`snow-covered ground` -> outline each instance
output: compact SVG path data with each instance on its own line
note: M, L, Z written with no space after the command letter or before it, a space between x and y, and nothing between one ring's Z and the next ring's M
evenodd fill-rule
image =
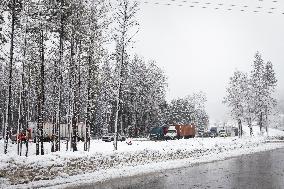
M284 143L266 143L268 137L259 135L258 128L254 128L255 137L247 136L248 130L245 128L245 136L240 139L238 137L216 138L198 138L169 141L158 141L132 140L133 145L128 145L124 142L118 142L118 150L114 152L112 143L108 143L96 140L91 141L91 148L90 152L83 152L83 143L79 143L79 152L64 151L53 153L50 152L50 143L45 143L45 156L35 156L35 144L30 144L30 152L28 157L19 157L16 153L16 144L9 144L9 154L3 154L3 140L0 141L0 188L18 188L43 187L58 188L65 187L76 184L80 184L99 181L124 176L128 176L174 168L189 166L198 163L220 160L234 156L252 153L284 147ZM277 136L284 136L284 132L270 128L269 132L270 140ZM65 148L63 143L61 149Z

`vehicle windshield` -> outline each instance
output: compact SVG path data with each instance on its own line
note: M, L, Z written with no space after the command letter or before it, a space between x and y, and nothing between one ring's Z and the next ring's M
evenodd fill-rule
M161 128L160 127L156 127L152 129L150 133L153 134L155 134L161 132Z
M217 132L217 128L214 128L214 127L209 130L212 132Z
M176 130L168 130L168 133L176 133Z

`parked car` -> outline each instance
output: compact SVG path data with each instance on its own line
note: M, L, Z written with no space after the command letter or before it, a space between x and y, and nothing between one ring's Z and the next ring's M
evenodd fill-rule
M102 141L109 142L114 141L114 133L109 133L107 134L102 137ZM126 137L119 134L118 135L118 141L125 141L126 139Z
M12 142L12 144L16 143L17 141L17 133L12 132L14 133L12 134L11 134L10 138Z
M225 130L220 130L219 132L219 136L222 137L227 137L228 136Z
M209 131L205 132L204 131L203 136L204 138L209 137L211 137L211 132Z
M213 138L217 137L217 133L215 132L210 132L210 137Z
M175 127L176 126L170 126L167 131L166 136L165 134L165 139L173 140L177 138L177 131Z
M166 133L166 127L155 127L151 129L150 134L149 136L150 140L162 140L166 137L164 137Z
M218 128L216 127L211 127L210 130L211 133L215 133L218 137Z

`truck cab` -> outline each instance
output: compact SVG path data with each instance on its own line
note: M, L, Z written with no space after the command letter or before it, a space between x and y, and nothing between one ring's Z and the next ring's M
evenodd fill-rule
M222 137L227 137L227 133L226 130L223 129L219 131L219 136Z
M155 127L151 129L150 134L149 136L150 140L163 140L164 138L165 132L165 128L163 127Z
M217 137L218 135L218 128L216 127L211 127L210 130L210 134L211 132L210 137Z
M168 130L165 136L165 139L173 140L177 138L177 131L175 127L176 126L170 126L168 129Z

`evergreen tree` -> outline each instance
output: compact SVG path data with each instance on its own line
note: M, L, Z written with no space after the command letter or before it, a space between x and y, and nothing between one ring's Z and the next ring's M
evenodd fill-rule
M259 52L256 52L255 59L253 64L253 68L251 72L250 77L245 73L238 71L235 72L233 77L230 78L229 85L227 89L227 95L224 101L231 109L231 115L237 120L239 125L239 129L243 128L242 127L242 122L246 121L250 129L250 133L252 136L252 122L257 121L261 132L264 125L268 133L268 116L272 114L276 105L276 101L273 97L273 95L277 82L275 74L272 63L268 62L265 64Z
M274 97L272 96L277 83L277 81L273 67L273 65L270 61L265 64L264 73L264 86L265 88L263 89L265 94L265 103L264 107L265 117L265 127L267 134L268 132L268 117L271 113L272 115L273 110L276 106L277 104L276 99L272 98Z
M196 125L197 128L207 128L209 123L209 118L206 112L205 107L206 97L204 93L202 92L198 92L200 93L195 93L191 95L189 95L183 98L173 99L168 107L169 111L167 123L170 125L173 124L192 124Z
M235 71L233 77L230 78L229 86L227 89L227 95L224 101L231 109L231 113L232 117L236 119L238 123L239 131L239 136L242 136L242 122L244 121L245 113L246 96L246 92L248 89L248 79L247 75L239 71Z
M254 102L254 108L256 117L257 117L260 129L261 131L263 126L264 110L264 95L263 91L264 87L264 62L259 52L257 52L255 56L255 58L252 71L251 72L252 86L252 90Z

